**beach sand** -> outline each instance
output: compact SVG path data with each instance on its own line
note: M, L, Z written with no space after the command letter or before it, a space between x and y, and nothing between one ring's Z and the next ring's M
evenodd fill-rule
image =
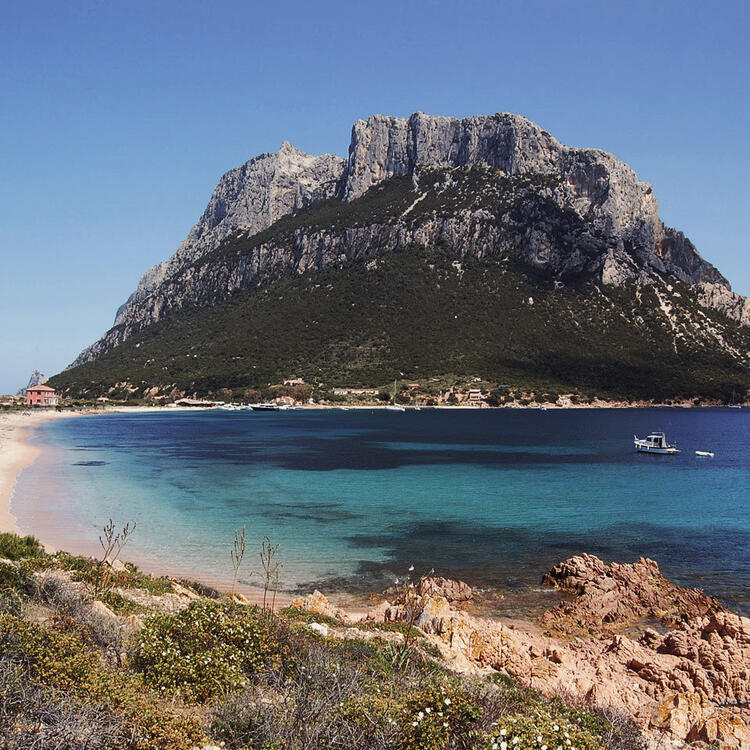
M70 412L45 411L9 412L0 414L0 531L20 533L11 510L11 502L17 479L22 470L33 463L40 453L40 449L28 443L28 434L30 429L50 419L73 416Z

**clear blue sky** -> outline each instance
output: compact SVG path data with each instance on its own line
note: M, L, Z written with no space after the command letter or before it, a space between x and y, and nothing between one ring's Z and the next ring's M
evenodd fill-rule
M506 111L524 114L570 145L606 148L633 166L642 179L653 183L664 221L683 230L741 293L750 294L747 246L750 110L750 15L746 2L669 2L471 1L302 2L108 1L38 2L3 3L0 27L0 269L0 393L17 390L35 367L53 375L111 326L116 308L128 297L144 271L173 252L201 213L220 174L261 152L276 150L284 139L311 153L346 153L352 121L376 113L406 116L415 110L455 116Z

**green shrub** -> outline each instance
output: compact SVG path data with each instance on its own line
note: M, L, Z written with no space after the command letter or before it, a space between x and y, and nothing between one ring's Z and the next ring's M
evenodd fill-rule
M582 750L604 750L604 745L599 736L575 723L570 721L562 715L548 710L537 710L528 715L516 715L503 718L497 722L496 728L483 747L487 750L540 750L545 747L554 750L558 748Z
M137 675L123 671L111 672L102 665L98 655L90 649L79 632L65 632L6 615L0 615L0 652L11 658L22 660L28 666L35 681L42 685L51 687L86 704L90 703L99 705L121 717L131 730L129 734L140 739L133 745L140 750L191 750L205 738L196 720L183 716L160 703L158 695L148 689Z
M333 617L293 607L289 607L278 612L281 616L292 622L298 622L306 624L315 623L323 624L332 627L341 627L341 623Z
M18 591L11 588L0 588L0 615L5 614L18 616L22 614L25 606L25 600Z
M29 594L32 588L33 584L29 574L19 565L6 562L0 562L0 590L13 590L25 596Z
M225 690L236 688L246 684L250 676L268 666L280 664L281 647L277 638L272 635L257 610L235 609L231 603L197 599L180 612L155 614L145 620L133 658L134 667L142 672L147 682L157 688L177 693L187 699L202 701Z
M440 686L428 687L409 696L399 712L398 720L404 735L398 747L402 750L422 750L427 747L433 750L454 747L456 742L468 737L474 724L480 716L481 709L469 694L461 688L449 683Z
M61 551L54 555L55 562L62 568L71 572L71 579L101 588L119 587L124 588L141 588L155 595L162 595L173 591L171 579L164 577L156 578L142 572L134 565L126 562L123 569L115 570L91 557L74 555Z
M46 554L42 545L34 536L20 536L14 533L9 533L5 532L0 534L0 557L12 560L19 560L25 558L31 558L44 557Z

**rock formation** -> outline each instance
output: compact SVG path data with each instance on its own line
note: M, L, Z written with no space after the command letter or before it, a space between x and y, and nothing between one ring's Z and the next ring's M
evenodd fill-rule
M570 559L556 566L542 578L543 584L576 591L577 595L573 601L560 603L543 615L540 622L553 631L563 634L579 634L582 629L595 634L616 632L630 626L647 617L658 619L671 626L711 613L724 611L722 605L715 599L696 589L684 589L670 582L661 574L655 561L642 558L635 563L606 565L598 558L588 553Z
M685 235L662 224L651 185L639 181L632 169L605 151L565 147L546 131L520 116L506 113L460 119L416 113L407 119L377 115L354 123L348 160L332 155L310 156L285 143L277 154L264 154L223 175L204 213L172 258L147 271L135 292L118 311L114 328L80 355L74 364L90 361L152 323L185 308L210 306L229 298L240 289L268 286L284 275L341 266L355 259L379 256L412 245L448 247L458 260L463 256L513 258L547 278L562 281L591 276L610 286L674 279L697 287L699 303L747 325L750 314L747 300L732 293L725 278L699 255ZM411 179L411 194L394 212L346 219L345 207L398 177ZM328 224L299 210L332 200ZM295 212L294 226L280 221Z
M564 695L599 708L618 711L630 716L643 730L654 748L681 746L683 742L703 741L724 748L750 748L750 620L727 612L717 601L695 590L685 590L664 579L654 561L642 559L630 565L607 565L592 555L582 555L556 566L544 578L548 584L562 586L576 593L576 599L553 608L539 619L542 627L571 622L570 617L592 626L542 631L530 623L506 622L478 617L456 608L436 591L459 591L460 582L425 585L407 601L377 607L368 615L370 620L411 621L431 638L454 669L467 673L500 670L549 695ZM630 637L613 629L639 624L644 618L661 620L666 632L658 633L651 627L641 628L642 635Z
M27 389L37 386L45 384L49 379L38 370L34 370L30 377L28 382L25 388L21 388L17 391L17 395L25 395Z

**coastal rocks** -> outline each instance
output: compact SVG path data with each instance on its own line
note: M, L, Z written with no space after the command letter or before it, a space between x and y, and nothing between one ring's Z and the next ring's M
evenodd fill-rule
M417 592L420 596L443 597L448 603L468 602L473 600L474 596L472 588L463 581L457 580L447 579L443 577L422 577L416 587Z
M649 747L681 746L685 742L715 743L719 748L750 748L750 621L724 610L715 600L696 590L682 589L663 578L655 562L644 558L629 564L606 564L594 555L580 555L557 565L545 577L545 582L576 592L576 599L553 608L539 618L545 633L530 623L510 623L473 616L440 594L457 591L456 582L427 582L422 593L412 588L413 594L383 605L382 616L385 621L412 622L438 646L448 666L464 673L506 672L525 684L551 695L568 695L588 705L626 714L649 736ZM647 627L638 638L617 632L636 624L645 617L667 623L665 633Z
M640 642L657 653L671 656L672 660L661 660L648 665L632 665L632 669L650 682L666 687L685 685L691 692L716 705L747 707L750 703L750 620L722 610L681 624L680 628L661 635L650 629L641 637Z
M593 555L585 554L570 559L556 566L543 577L542 584L575 591L577 595L573 601L562 602L541 616L541 622L552 631L571 634L603 632L611 633L634 624L646 617L660 620L666 625L675 625L687 619L703 616L708 613L724 611L722 605L715 599L696 589L684 589L673 584L660 573L657 563L652 560L642 558L631 564L605 563Z
M290 606L302 610L318 614L335 619L343 622L349 619L347 613L343 610L332 605L329 601L326 596L316 589L312 594L297 598L292 601Z
M701 742L725 750L750 747L750 731L747 726L739 717L724 709L718 708L700 696L692 694L677 694L661 702L655 712L649 728L655 731L662 732L673 737L680 737L689 743Z

